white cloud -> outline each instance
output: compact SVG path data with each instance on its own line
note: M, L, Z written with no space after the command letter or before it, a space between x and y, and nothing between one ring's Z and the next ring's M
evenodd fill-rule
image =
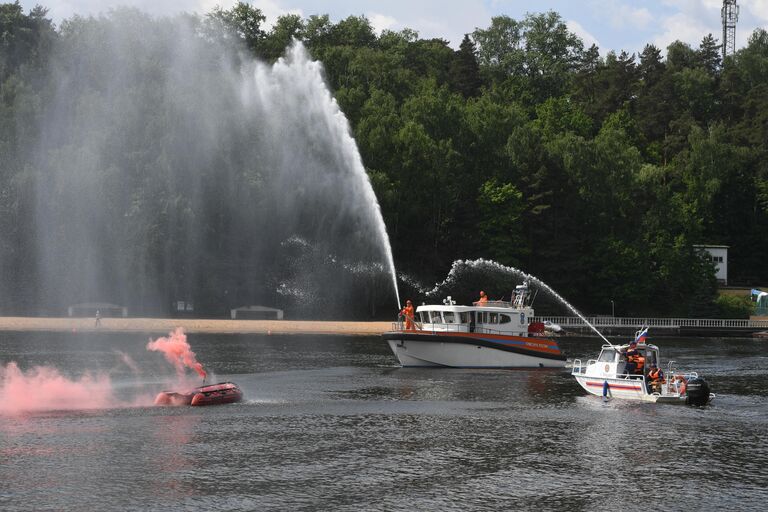
M378 13L372 12L368 12L366 16L370 22L374 30L379 34L385 30L392 29L398 24L397 20L393 17Z
M578 22L574 20L568 20L566 23L568 30L576 35L582 39L586 48L590 47L592 44L596 45L600 47L599 41Z
M609 13L611 25L615 28L620 29L627 27L631 27L637 29L645 29L653 20L653 16L649 10L645 7L639 8L635 8L617 1L613 1L604 6L605 10Z
M768 0L752 0L741 7L750 12L754 17L758 19L765 24L768 20Z
M278 17L288 14L296 14L303 17L303 10L295 8L285 9L277 2L273 0L254 0L250 2L253 7L259 8L266 17L265 26L267 28L271 28L276 22ZM202 0L205 1L213 1L211 0ZM236 0L232 0L234 4Z
M664 51L669 44L677 40L685 42L696 48L704 36L712 31L712 27L698 20L695 20L683 13L677 13L662 20L663 31L654 37L653 44Z

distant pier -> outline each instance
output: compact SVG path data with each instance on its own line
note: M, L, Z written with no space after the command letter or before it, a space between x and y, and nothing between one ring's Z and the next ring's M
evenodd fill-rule
M675 336L750 336L756 332L768 330L768 320L724 319L666 318L593 316L584 318L605 335L631 335L643 326L649 326L651 335ZM568 332L576 332L585 334L594 333L581 318L574 316L541 316L534 319L543 322L548 321L560 326Z

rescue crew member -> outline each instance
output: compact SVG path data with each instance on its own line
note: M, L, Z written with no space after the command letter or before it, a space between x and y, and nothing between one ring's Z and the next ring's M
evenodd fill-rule
M637 350L635 342L632 342L627 352L627 373L642 375L643 373L645 362L645 358L640 351Z
M414 330L414 316L415 312L411 300L406 300L406 306L401 310L400 315L405 318L405 330Z
M687 387L687 381L685 377L681 375L677 375L671 380L674 384L680 396L685 395Z
M479 293L480 297L476 303L476 305L481 306L483 306L487 304L488 300L488 298L484 291L481 290Z
M662 370L658 368L655 364L651 363L650 368L648 375L649 388L651 392L656 392L660 393L662 384L664 381L664 374Z
M636 359L639 355L637 348L637 341L632 341L629 346L626 352L626 360L625 373L630 374L636 374L637 364Z
M636 357L635 358L636 368L635 373L639 375L644 375L645 358L642 354L642 353L638 351L638 353Z

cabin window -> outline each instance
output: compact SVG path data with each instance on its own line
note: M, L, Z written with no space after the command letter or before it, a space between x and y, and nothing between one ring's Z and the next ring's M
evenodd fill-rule
M428 313L422 311L418 313L420 323L429 323Z
M603 362L614 362L615 358L615 351L611 350L605 350L603 351L602 351L598 359L598 361Z
M469 323L470 321L470 316L468 312L461 312L460 315L461 323Z
M500 318L499 323L503 324L512 322L511 321L511 317L508 315L504 314L500 314L499 317Z
M476 315L476 322L479 323L487 323L487 313L477 312Z
M445 311L447 312L443 312L444 320L445 318L445 323L456 323L455 316L454 312Z
M431 323L435 324L436 323L442 323L442 319L439 311L432 311L430 312L431 320L430 324Z
M489 316L489 323L496 324L498 324L499 323L498 318L498 314L496 313L490 313Z

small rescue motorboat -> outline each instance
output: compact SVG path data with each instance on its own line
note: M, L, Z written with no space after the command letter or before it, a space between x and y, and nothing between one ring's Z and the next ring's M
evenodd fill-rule
M600 354L596 360L589 360L584 366L579 358L573 361L572 374L583 388L592 395L601 396L605 399L614 398L652 402L701 406L708 404L715 396L710 391L709 384L695 372L683 372L673 368L674 361L669 361L666 370L659 379L653 382L647 370L651 367L661 368L658 346L645 343L647 328L638 332L634 342L622 345L607 344L602 346ZM642 370L634 371L635 363L629 361L628 351L643 359Z
M242 399L243 394L237 385L231 382L225 382L216 384L202 386L184 393L169 391L163 391L159 393L155 399L155 405L164 405L179 406L184 405L197 406L214 405L238 402Z

